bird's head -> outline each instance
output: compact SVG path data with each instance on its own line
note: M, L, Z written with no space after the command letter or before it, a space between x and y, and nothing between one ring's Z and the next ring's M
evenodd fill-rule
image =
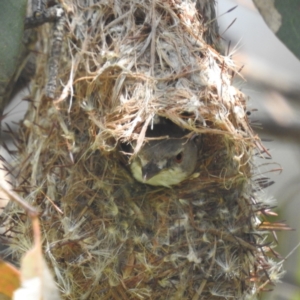
M141 149L131 163L131 171L136 180L150 185L159 186L164 186L169 187L177 184L184 180L193 173L197 162L198 154L198 145L194 138L188 138L172 138L148 141Z

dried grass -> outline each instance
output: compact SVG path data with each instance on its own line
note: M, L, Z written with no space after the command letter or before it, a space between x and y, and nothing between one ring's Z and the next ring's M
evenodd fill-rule
M261 231L260 227L266 216L268 206L259 194L260 186L252 179L257 170L253 164L253 155L264 150L258 137L253 134L246 113L246 96L231 85L233 72L238 73L231 58L220 54L203 39L211 27L206 27L191 1L74 1L64 0L63 7L69 13L60 64L55 100L51 101L45 97L46 72L51 45L51 25L45 25L39 31L38 71L33 82L30 107L19 134L19 157L16 166L16 189L32 204L40 206L45 255L65 299L254 299L268 283L274 283L280 278L282 271L274 253L272 238L267 231ZM128 166L128 159L121 150L120 143L136 142L135 154L143 144L146 127L153 123L156 116L167 118L178 125L203 136L203 154L193 177L170 189L139 184L132 178ZM9 208L10 224L18 234L14 234L11 252L18 258L30 245L30 225L17 208ZM216 32L210 32L210 37L217 44Z

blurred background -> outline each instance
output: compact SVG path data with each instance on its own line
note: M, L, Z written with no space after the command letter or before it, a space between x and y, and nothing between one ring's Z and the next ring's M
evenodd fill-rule
M261 168L262 171L282 168L282 172L271 172L266 175L276 182L266 190L266 197L277 199L277 207L276 211L279 215L278 220L283 220L296 231L291 231L278 233L279 244L277 248L283 259L289 256L284 263L285 275L281 283L274 287L273 293L265 293L261 299L270 300L300 300L300 274L299 249L290 254L300 241L300 140L300 62L276 37L267 26L254 6L251 0L218 0L218 20L221 32L227 46L230 40L230 48L229 53L233 53L233 58L239 66L244 66L242 71L245 81L237 78L235 85L241 89L249 98L248 107L249 111L257 109L259 111L253 111L250 117L255 131L265 140L264 144L270 151L272 155L272 161L276 163ZM236 5L239 5L233 11L225 13ZM257 164L269 163L258 159Z
M285 275L281 283L274 287L273 292L262 295L263 300L295 300L300 299L300 267L299 260L300 248L293 252L293 250L300 241L300 187L300 174L299 170L300 162L300 106L299 102L300 94L300 84L299 80L300 68L300 62L275 36L265 24L260 15L255 8L251 0L218 0L218 20L220 28L220 33L224 39L226 47L232 55L238 66L244 66L242 72L244 79L237 77L235 85L243 91L249 98L248 108L251 113L251 120L254 129L264 141L264 145L271 151L273 164L269 161L257 160L258 165L269 164L260 168L261 173L271 170L278 170L264 174L276 182L265 191L265 197L277 199L277 207L278 219L285 222L296 231L291 231L278 233L279 244L277 248L283 259L288 257L284 263ZM12 130L16 130L18 122L23 116L26 110L26 101L22 100L28 93L25 87L5 110L6 117L2 123L2 138L9 144L9 137L6 133L8 124ZM5 151L0 154L9 159ZM237 5L236 9L230 12L227 11ZM5 203L0 203L1 207Z

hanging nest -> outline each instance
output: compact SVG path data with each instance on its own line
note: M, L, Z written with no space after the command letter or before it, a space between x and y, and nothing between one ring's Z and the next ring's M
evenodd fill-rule
M238 71L230 57L221 55L216 26L213 1L190 1L91 1L77 1L63 0L64 15L56 23L43 25L38 30L37 71L32 83L28 111L17 136L18 155L11 172L14 177L14 187L29 203L39 208L45 258L51 268L64 299L253 299L270 284L276 283L283 272L273 249L275 244L268 230L275 230L277 226L267 222L270 205L260 194L261 184L252 158L258 153L262 156L268 154L250 128L246 112L246 96L232 85L233 74ZM151 186L137 182L132 176L129 168L130 161L143 145L147 128L154 126L157 119L170 122L202 137L201 154L194 173L190 178L171 188ZM16 261L30 248L32 240L31 222L17 205L10 204L2 218L10 241L9 251ZM122 145L134 144L132 153L124 153Z

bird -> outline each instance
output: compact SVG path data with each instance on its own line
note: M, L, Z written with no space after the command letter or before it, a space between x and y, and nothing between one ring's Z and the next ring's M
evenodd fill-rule
M154 139L148 140L132 160L130 165L131 173L136 180L142 183L154 186L159 186L170 187L178 184L189 177L194 172L198 158L200 148L199 135L194 135L191 137L187 137L187 131L170 122L166 124L160 124L154 125L153 131L149 128L146 133L146 137L158 138Z

